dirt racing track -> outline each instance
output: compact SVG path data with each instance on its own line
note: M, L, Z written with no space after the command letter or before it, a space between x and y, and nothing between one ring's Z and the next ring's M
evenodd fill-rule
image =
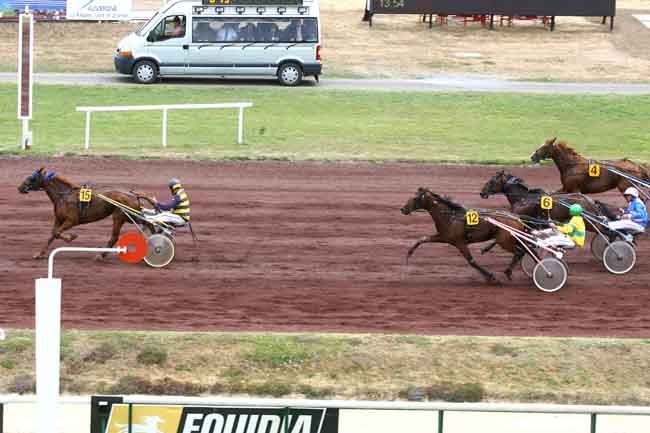
M638 264L631 274L618 277L607 273L587 250L569 253L571 269L568 285L554 295L537 291L519 269L511 282L501 273L511 258L500 250L481 257L477 246L471 247L477 260L500 274L501 286L487 285L452 246L423 244L406 268L403 261L408 247L419 237L432 232L431 218L426 214L402 215L399 209L420 185L449 195L468 206L506 207L505 197L482 200L477 192L498 167L403 164L247 162L127 161L112 159L0 159L0 240L0 328L33 327L34 315L34 278L47 276L47 261L30 259L48 238L52 221L52 206L43 191L20 195L15 187L36 168L44 165L78 182L92 181L100 186L145 191L166 199L166 181L172 176L181 178L192 200L193 225L201 241L195 249L189 233L178 233L176 261L161 271L141 265L125 265L113 257L100 263L87 256L62 255L55 260L55 276L63 278L63 326L87 329L329 331L360 332L400 332L434 334L606 336L646 337L650 335L650 240L644 238L638 250ZM110 234L109 219L71 230L79 235L74 246L103 246ZM511 169L533 186L557 189L560 181L553 167ZM623 206L623 198L615 193L600 196L607 203Z

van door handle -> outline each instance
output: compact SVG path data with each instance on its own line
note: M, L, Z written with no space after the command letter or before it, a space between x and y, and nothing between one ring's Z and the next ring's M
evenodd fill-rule
M189 49L189 45L188 44L184 44L183 46L182 44L182 48L185 50L188 50Z

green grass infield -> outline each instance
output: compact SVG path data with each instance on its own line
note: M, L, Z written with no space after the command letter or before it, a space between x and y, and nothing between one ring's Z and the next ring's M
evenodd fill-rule
M527 162L532 151L547 138L556 136L568 140L580 153L593 158L612 158L627 157L640 161L650 162L650 130L647 126L650 115L650 96L554 95L526 94L338 91L313 88L286 89L271 85L267 88L228 88L224 86L192 85L163 85L150 86L90 87L36 85L34 89L34 114L31 126L34 132L34 145L30 153L42 155L84 154L84 136L85 114L74 111L76 106L145 105L179 103L209 103L251 101L255 106L245 111L244 145L237 145L237 109L169 111L168 148L162 149L161 130L162 112L93 113L90 155L117 155L127 158L251 159L404 161L513 164ZM20 123L16 118L16 85L0 84L0 153L19 154Z

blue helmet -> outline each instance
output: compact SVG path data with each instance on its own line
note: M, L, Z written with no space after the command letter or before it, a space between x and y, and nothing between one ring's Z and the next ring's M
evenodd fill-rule
M168 185L171 190L182 187L181 186L181 181L175 178L173 178L169 180Z

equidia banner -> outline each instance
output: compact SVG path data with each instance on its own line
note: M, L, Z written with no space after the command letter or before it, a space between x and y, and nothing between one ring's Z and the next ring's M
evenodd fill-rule
M66 18L74 20L128 20L132 10L132 0L67 0L67 11Z
M114 403L110 410L110 414L103 433L125 433L129 432L144 433L338 433L338 409L319 408L235 407L211 406L157 405ZM129 429L129 417L132 423Z

